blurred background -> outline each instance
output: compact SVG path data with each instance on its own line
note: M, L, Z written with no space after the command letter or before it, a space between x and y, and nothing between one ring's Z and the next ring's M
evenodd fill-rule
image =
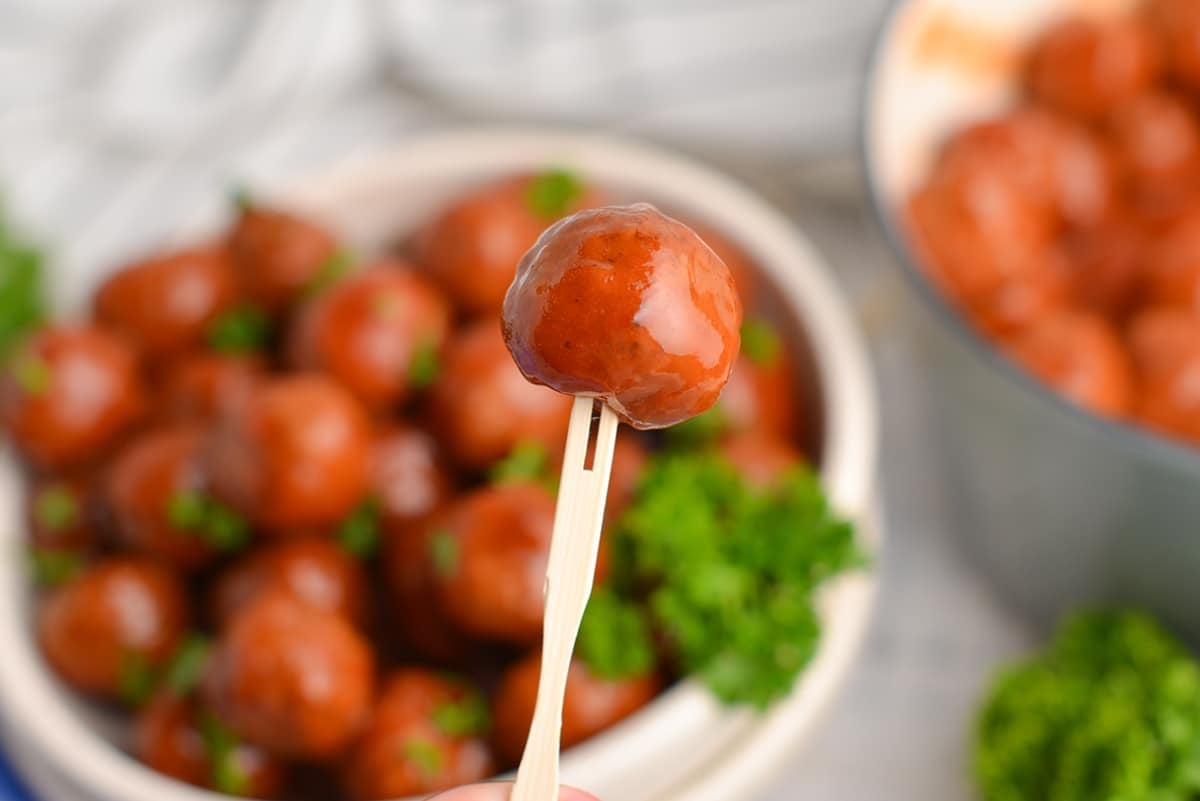
M887 0L65 0L0 0L0 185L8 215L69 267L52 280L70 283L70 265L132 226L167 232L226 199L232 186L301 173L414 132L477 125L549 125L624 133L679 148L743 179L785 211L816 244L850 294L873 349L883 400L883 471L889 541L878 609L864 657L826 725L762 801L802 798L942 800L970 797L966 752L974 709L994 665L1029 645L1032 636L970 566L952 533L964 522L956 506L955 477L943 467L911 305L875 224L862 187L858 150L861 94L872 39L887 10ZM0 797L21 798L0 780Z

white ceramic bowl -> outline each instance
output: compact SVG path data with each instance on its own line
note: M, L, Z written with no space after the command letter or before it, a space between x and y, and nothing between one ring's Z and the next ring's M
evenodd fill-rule
M803 336L817 379L823 477L835 508L856 522L864 547L876 550L879 528L875 515L877 428L875 397L865 351L846 305L816 254L785 219L740 185L708 169L665 152L604 137L572 134L485 131L441 134L354 159L319 176L276 189L256 188L274 201L313 215L332 226L360 253L371 253L427 218L438 205L466 187L493 177L552 164L568 166L620 195L646 199L729 233L764 267L786 317ZM591 790L608 801L735 801L766 781L814 725L852 665L869 616L875 583L867 572L845 576L829 587L821 602L825 630L819 652L792 694L763 715L720 707L696 682L682 681L632 718L569 752L563 762L564 781ZM221 796L176 783L138 764L96 730L121 736L58 683L42 664L30 634L30 593L21 558L21 489L15 462L7 457L0 464L0 643L0 703L7 739L30 783L55 801L213 801ZM107 254L76 270L90 287L118 254Z

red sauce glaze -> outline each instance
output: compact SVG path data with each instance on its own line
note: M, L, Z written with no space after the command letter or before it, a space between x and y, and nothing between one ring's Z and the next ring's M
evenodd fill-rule
M90 567L87 571L41 598L36 623L38 642L47 661L63 680L82 692L116 698L121 686L123 674L135 660L152 667L164 665L170 658L187 630L189 611L185 590L178 578L166 568L147 560L131 557L114 557Z
M249 798L270 799L278 797L283 789L286 770L284 765L262 749L246 743L236 743L225 757L227 763L223 772L216 766L203 734L202 708L194 698L162 690L138 713L134 736L134 751L138 759L154 770L191 785Z
M103 283L95 295L95 315L98 323L125 334L142 354L153 361L170 359L203 344L209 324L238 300L237 279L227 251L220 246L207 246L163 254L125 267Z
M378 501L381 518L386 526L400 527L417 523L449 501L453 487L453 480L442 460L436 441L428 432L415 426L397 422L377 433L372 444L369 474L369 493Z
M325 759L337 755L348 745L367 718L372 695L374 670L372 653L367 642L342 616L316 609L282 593L266 593L233 618L216 643L203 686L204 699L218 717L239 736L279 756L300 759Z
M555 509L554 499L541 485L522 483L483 488L466 495L431 523L430 555L437 597L448 615L465 630L482 637L526 645L536 643L541 636L544 605L543 589Z
M1152 428L1194 444L1200 444L1200 317L1175 309L1150 309L1139 314L1132 322L1129 337L1130 347L1141 381L1141 391L1135 413L1139 420Z
M1109 118L1109 131L1118 162L1128 180L1137 185L1140 192L1161 197L1169 192L1179 194L1192 188L1200 177L1200 122L1192 108L1185 99L1163 90L1145 92L1115 108Z
M1200 6L1192 0L1150 0L1148 7L1151 19L1165 42L1167 59L1171 75L1193 90L1200 90Z
M1101 225L1069 232L1065 238L1064 253L1070 265L1072 292L1084 307L1114 319L1122 319L1140 303L1151 235L1146 225L1132 213L1122 212L1113 215Z
M264 381L245 401L224 413L211 440L208 469L215 495L267 529L281 533L337 523L349 514L366 494L371 430L365 412L357 400L338 384L323 376L299 374Z
M489 747L483 737L486 720L480 719L475 726L460 713L469 707L486 710L486 703L478 690L443 673L415 668L405 668L394 672L387 680L363 732L355 742L343 767L346 788L351 798L361 801L372 801L422 795L482 780L494 774L494 766Z
M624 719L651 701L662 685L656 674L617 680L607 680L594 675L581 660L574 659L569 670L564 699L562 735L562 748L567 748ZM540 653L535 651L509 669L493 697L493 739L497 755L504 765L515 765L520 759L532 720L540 672Z
M1043 320L1027 329L1008 344L1008 351L1012 357L1060 393L1081 406L1101 415L1119 417L1128 413L1134 400L1136 387L1129 355L1115 329L1103 317L1083 312L1068 311Z
M182 569L194 569L206 566L218 553L199 532L178 527L172 520L171 509L181 496L206 492L206 482L202 461L207 432L201 427L185 424L151 430L140 434L121 449L109 467L105 485L105 499L113 530L121 543L129 549L162 560Z
M361 564L330 538L318 536L301 536L273 543L243 557L220 576L212 596L213 618L219 627L227 626L240 611L266 593L282 593L312 608L340 615L353 624L362 626L368 618L368 585L366 573Z
M102 457L140 416L145 400L132 351L117 337L95 328L58 326L40 330L19 347L0 376L0 417L15 445L36 465L45 469L60 469L90 462Z
M218 419L227 410L246 400L260 379L267 375L263 358L254 354L230 354L200 353L176 362L165 376L160 405L163 417L208 422Z
M413 391L431 384L449 330L451 309L437 288L401 263L381 263L342 281L320 294L303 309L290 335L290 361L300 369L325 371L345 385L372 409L383 411L406 400Z
M270 312L281 312L303 296L319 278L321 271L338 252L338 244L333 235L317 224L283 211L251 205L241 213L229 237L228 246L246 294L257 305Z
M747 252L738 244L717 229L691 222L690 227L712 250L728 268L737 289L743 308L749 308L755 305L760 289L759 268Z
M1094 119L1104 116L1148 87L1157 79L1162 67L1161 53L1152 31L1135 18L1116 18L1109 20L1070 18L1052 26L1034 44L1028 61L1028 83L1034 97L1068 114L1086 119Z
M638 428L662 428L685 420L711 408L725 385L738 352L741 306L729 269L690 229L645 204L580 212L550 228L523 259L504 303L504 336L519 367L529 379L566 394L598 396L631 425Z
M1145 277L1145 289L1146 299L1151 305L1174 306L1200 315L1200 206L1194 206L1153 240L1148 250L1148 262Z
M528 441L541 443L552 449L563 445L569 421L571 400L546 388L530 384L516 367L506 347L498 320L488 319L473 323L454 337L446 351L443 368L433 389L429 404L432 425L449 456L460 465L478 470L508 455L519 442Z

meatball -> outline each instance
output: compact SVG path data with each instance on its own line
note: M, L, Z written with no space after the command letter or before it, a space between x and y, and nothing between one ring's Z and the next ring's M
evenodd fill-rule
M259 380L267 374L261 356L249 354L225 354L203 353L178 361L166 375L161 405L165 417L208 422L219 418L223 411L245 400Z
M597 395L634 428L667 427L705 411L715 403L730 374L738 349L741 306L729 269L690 229L645 204L580 212L548 229L522 261L504 304L504 335L514 359L527 378L569 395Z
M1121 104L1111 115L1109 128L1115 152L1126 176L1150 202L1164 205L1173 199L1169 196L1186 196L1193 192L1196 181L1200 176L1200 122L1189 104L1182 99L1164 91L1145 92Z
M384 263L341 281L312 300L302 311L289 340L291 362L302 369L327 371L373 409L382 410L406 400L413 390L427 387L435 378L441 351L449 332L450 308L438 290L404 265Z
M206 246L164 254L129 266L117 272L102 284L95 294L95 316L100 323L127 336L147 358L156 361L172 358L202 344L208 327L216 317L237 301L237 284L232 264L224 247Z
M251 204L242 211L230 235L228 247L247 294L254 303L271 313L283 311L307 292L318 287L323 281L336 277L339 262L338 245L333 236L319 225L288 213Z
M240 742L209 714L205 713L194 698L161 690L137 716L134 737L134 751L137 758L152 769L183 782L229 795L265 799L277 798L283 789L285 766L259 747Z
M660 680L656 674L617 679L606 679L593 674L581 660L574 659L569 670L564 698L561 744L564 749L579 743L619 722L653 700L661 686ZM517 663L507 671L493 697L493 739L497 755L504 765L514 765L520 760L532 721L540 674L540 653L534 652Z
M766 321L756 320L744 327L741 352L715 410L719 420L727 430L735 432L761 428L782 439L795 439L800 429L800 414L789 361L777 334Z
M570 414L570 399L525 380L508 353L498 320L488 319L472 324L453 339L446 352L443 369L433 389L430 405L433 426L451 458L465 467L476 469L484 468L509 454L518 443L531 440L553 448L564 442Z
M725 437L720 444L720 452L750 485L760 488L770 488L788 471L803 462L803 457L790 443L763 429L751 429Z
M84 327L50 327L35 334L17 349L0 379L0 416L15 445L34 463L45 469L59 469L89 462L103 455L137 419L143 407L143 394L133 354L122 341L101 330Z
M1141 380L1141 390L1135 414L1144 424L1167 434L1200 445L1200 383L1195 379L1200 373L1200 320L1195 315L1172 309L1150 309L1135 316L1130 329L1130 349Z
M492 775L494 766L488 745L485 740L488 714L487 704L481 693L464 682L435 671L410 668L396 671L388 679L361 736L357 739L344 766L345 783L350 797L359 801L372 801L421 795L481 780Z
M94 496L91 478L83 474L60 478L47 477L35 481L26 496L26 515L33 547L44 551L78 553L88 551L95 545L97 537L94 516Z
M152 429L139 435L122 448L109 468L105 484L106 507L117 537L127 548L186 569L200 568L211 562L218 552L241 546L247 533L245 522L223 512L220 521L211 518L201 509L208 503L202 459L206 436L205 429L188 424Z
M745 309L753 306L759 293L759 268L741 246L716 229L690 221L687 223L712 250L728 268L737 288L739 297Z
M367 579L363 566L329 538L315 536L301 536L274 543L244 557L225 572L217 582L213 595L214 620L223 627L233 620L238 612L266 593L283 593L313 608L338 614L356 625L362 625L366 621L368 609Z
M1151 0L1149 6L1151 18L1165 41L1165 52L1171 74L1191 90L1200 90L1200 7L1192 0Z
M1161 70L1161 55L1154 34L1136 18L1119 18L1100 20L1077 17L1062 21L1043 33L1031 48L1027 77L1029 88L1034 98L1068 114L1085 119L1098 119L1151 86Z
M368 714L373 686L373 657L367 642L342 616L306 605L284 593L265 593L233 618L216 643L203 684L203 697L217 715L235 734L282 757L301 759L324 759L336 755L351 741Z
M1149 250L1145 281L1145 289L1148 301L1154 305L1172 306L1200 314L1200 206L1196 206L1182 216L1153 241Z
M452 479L442 462L434 438L422 429L404 424L394 424L377 433L372 445L369 474L369 492L378 502L381 519L386 527L401 527L418 522L445 504L450 496L453 484Z
M473 315L496 315L500 309L521 257L537 240L546 227L565 215L597 204L599 196L571 175L557 171L507 179L473 192L450 206L419 235L415 244L415 258L445 290L458 307Z
M535 643L541 635L544 605L543 590L556 504L547 491L537 484L520 483L481 488L463 497L432 523L430 547L436 593L443 608L462 628L478 636L526 645Z
M370 441L369 423L362 407L343 387L323 376L300 374L264 381L253 394L223 414L213 435L209 456L209 473L216 495L252 520L273 531L332 525L347 516L363 498L366 491Z
M1098 414L1115 417L1125 415L1130 409L1134 398L1135 382L1129 355L1115 330L1100 316L1082 312L1064 312L1034 325L1009 343L1008 351L1013 358L1032 373L1071 401Z
M1150 239L1145 225L1134 215L1127 212L1115 215L1100 226L1074 231L1065 239L1064 252L1070 265L1072 292L1084 306L1113 319L1123 319L1139 302Z
M62 679L77 689L95 695L137 701L152 671L168 662L187 629L189 612L184 588L178 578L166 568L147 560L131 557L115 557L96 564L71 581L51 591L40 601L36 624L38 641L45 658Z

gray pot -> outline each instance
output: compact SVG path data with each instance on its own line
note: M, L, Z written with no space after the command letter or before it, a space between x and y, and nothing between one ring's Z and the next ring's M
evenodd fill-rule
M1084 604L1117 603L1145 606L1200 643L1200 453L1134 427L1099 419L1067 403L1019 370L974 332L928 283L900 228L895 212L939 141L965 119L991 112L1004 95L991 89L995 74L974 82L966 67L954 78L963 85L946 90L946 73L954 64L931 65L916 56L915 40L933 4L918 1L898 4L876 42L865 99L863 149L871 197L907 282L923 311L922 337L929 364L928 374L959 509L960 530L976 560L1014 604L1036 622L1046 626L1064 611ZM1033 22L1006 26L997 36L1021 38L1030 34ZM1066 5L1048 0L1020 0L1028 14L1045 13L1047 6ZM969 21L982 4L956 0L957 14Z

